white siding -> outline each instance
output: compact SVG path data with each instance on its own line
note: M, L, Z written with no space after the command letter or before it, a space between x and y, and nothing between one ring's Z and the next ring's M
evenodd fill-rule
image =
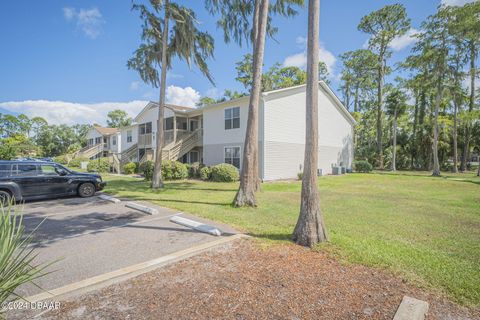
M286 91L266 97L265 106L265 138L264 180L295 178L303 167L305 135L305 87ZM341 163L350 168L353 154L352 141L352 125L347 119L337 108L332 100L321 88L319 94L319 158L318 165L323 174L330 174L332 165Z
M121 133L119 132L115 134L112 134L109 138L110 142L109 144L110 148L109 150L114 153L120 153L121 151ZM114 139L115 136L116 138L116 142L115 146L113 143Z
M102 137L102 135L92 126L88 132L87 131L86 138L88 143L88 140L93 138L94 141L93 142L95 145L95 138L100 137Z
M243 99L239 101L228 102L212 108L206 108L203 112L203 126L204 130L203 139L203 160L206 165L214 165L224 162L224 147L237 146L241 147L241 163L243 159L243 147L245 138L248 115L248 99ZM240 107L240 128L225 130L225 121L224 110L233 107ZM259 112L259 149L262 148L263 124L262 112ZM260 171L263 166L262 163L261 150L260 153L259 161ZM262 110L262 104L259 109Z
M137 125L133 125L131 126L126 128L122 128L121 131L121 150L122 152L126 150L136 143L137 143L138 139L138 127ZM132 140L131 142L127 142L127 131L131 131L132 133Z

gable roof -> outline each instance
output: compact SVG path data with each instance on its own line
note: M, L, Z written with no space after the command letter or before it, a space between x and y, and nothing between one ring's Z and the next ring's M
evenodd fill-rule
M105 135L111 135L116 133L120 130L117 128L104 127L100 126L94 125L93 126L100 134Z
M170 109L175 112L187 112L197 110L196 108L195 108L184 106L169 104L165 104L165 107ZM158 107L158 103L153 101L149 101L146 105L138 114L134 119L136 123L137 119L149 109Z
M350 113L336 95L324 81L319 81L319 90L321 90L332 100L334 105L337 109L353 126L357 123ZM263 92L261 95L263 98L280 93L297 90L306 87L306 83L301 85L295 86ZM219 106L226 104L229 104L246 100L249 100L250 96L246 95L239 98L208 105L198 109L204 110Z

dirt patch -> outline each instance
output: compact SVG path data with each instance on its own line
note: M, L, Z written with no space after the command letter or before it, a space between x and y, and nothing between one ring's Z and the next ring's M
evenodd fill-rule
M243 240L146 274L119 284L63 302L60 310L45 313L38 318L45 319L251 319L392 319L404 295L409 295L430 302L429 319L480 319L480 310L467 309L454 304L441 297L420 290L387 273L362 266L344 265L325 253L313 251L293 245L284 245L262 249L250 240Z

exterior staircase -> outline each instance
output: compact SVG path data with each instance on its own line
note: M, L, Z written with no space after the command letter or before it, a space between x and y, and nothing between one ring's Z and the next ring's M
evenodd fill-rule
M89 159L95 156L99 153L103 152L103 143L101 143L94 145L85 147L75 153L73 157L75 158L80 157L87 158Z
M122 151L121 157L119 160L119 164L120 168L123 168L124 165L131 161L131 159L133 159L137 157L138 144L135 144L133 145L123 152Z
M198 129L178 137L176 142L171 142L164 146L162 154L162 160L177 160L197 146L201 146L203 137L203 129ZM121 172L124 165L131 161L131 159L136 158L138 150L138 144L134 144L122 153L120 158L114 153L113 158L114 169L117 170L115 167L115 156L118 161L117 167L119 172ZM139 163L154 159L155 155L153 150L148 150L139 161Z
M162 154L162 160L176 160L180 158L191 150L196 146L201 145L203 136L203 129L198 129L194 131L181 137L176 143L172 143L164 147Z
M112 169L114 173L120 174L121 172L121 163L117 153L113 153L111 159L112 165Z

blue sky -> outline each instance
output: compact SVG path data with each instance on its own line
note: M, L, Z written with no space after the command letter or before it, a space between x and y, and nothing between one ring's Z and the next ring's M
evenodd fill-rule
M117 107L124 108L132 115L140 109L144 100L155 100L158 96L158 90L144 85L136 73L126 68L126 62L140 43L140 21L137 14L131 11L131 0L36 1L17 0L13 1L2 1L0 5L0 38L2 45L0 52L0 112L23 112L30 116L39 115L54 123L68 123L97 121L109 111ZM338 74L342 69L337 57L343 52L361 48L368 39L367 35L358 31L357 26L362 16L385 5L400 2L405 5L413 27L418 29L421 21L434 12L440 0L411 0L397 1L375 0L323 0L321 4L320 40L322 44L320 56L328 65L332 73L332 87L338 87ZM190 70L182 61L175 61L168 77L168 99L173 103L192 105L202 95L218 95L226 89L244 89L235 80L235 63L252 48L223 43L223 33L215 27L215 19L205 12L202 1L178 1L195 9L201 24L201 28L211 33L215 40L215 58L209 64L217 86L213 86L195 69ZM302 66L304 49L301 38L306 36L307 25L306 10L301 8L299 15L291 19L277 18L273 21L279 29L276 41L269 39L266 46L265 67L277 62ZM407 36L397 42L391 63L407 57L412 42ZM467 0L443 0L452 4L462 4Z

